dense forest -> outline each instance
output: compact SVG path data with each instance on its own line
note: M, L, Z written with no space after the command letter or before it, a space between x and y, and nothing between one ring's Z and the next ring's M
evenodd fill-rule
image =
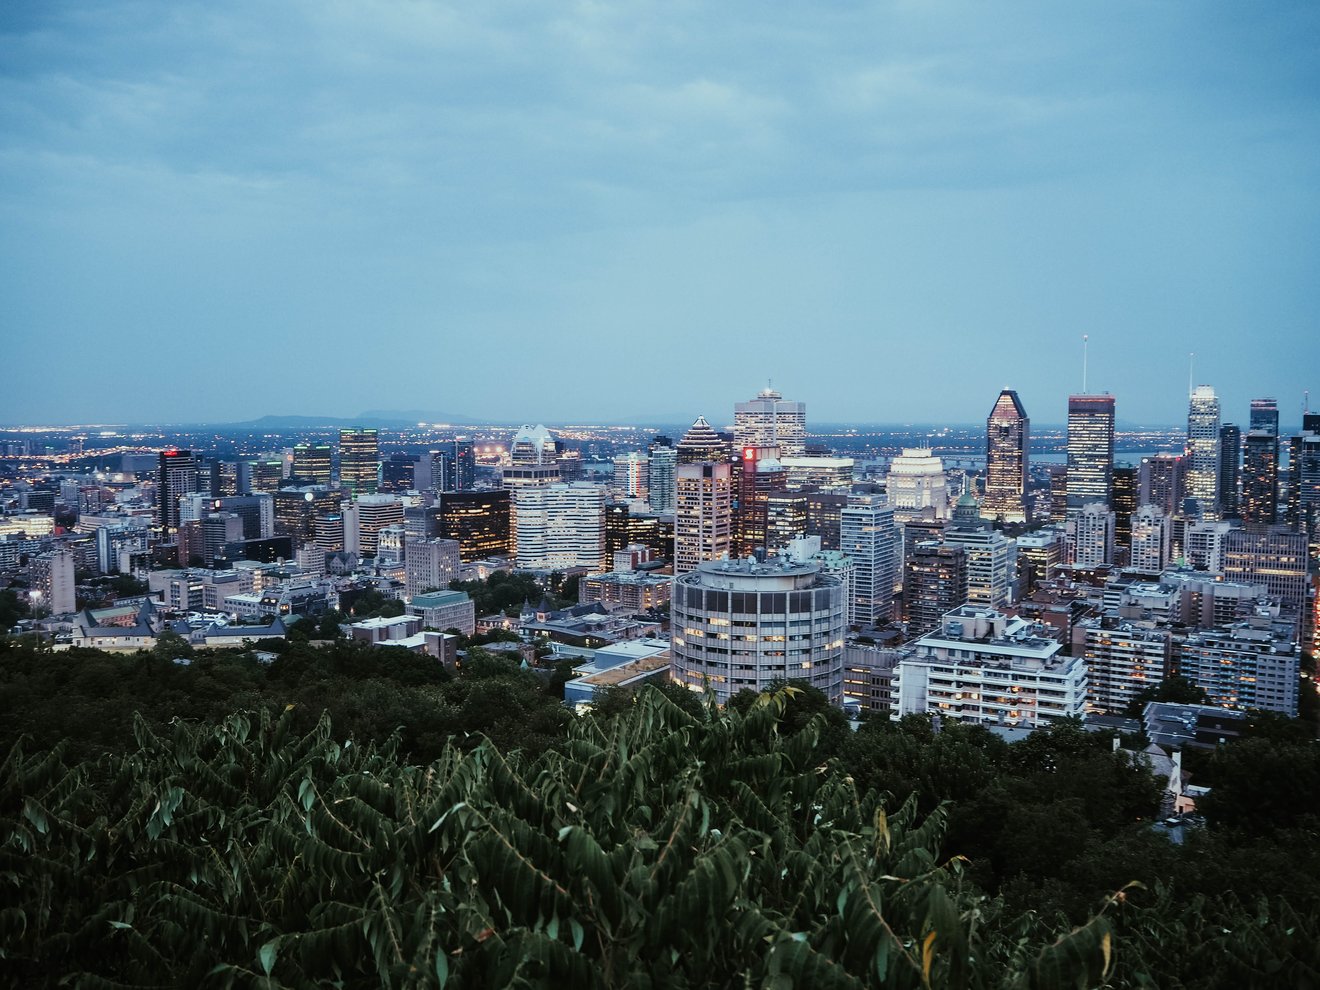
M547 679L474 646L456 676L423 655L349 642L275 642L268 664L247 653L193 651L168 641L151 653L50 652L31 642L0 641L0 880L0 978L9 985L135 986L1030 987L1320 987L1320 752L1299 724L1261 718L1250 735L1200 760L1196 782L1213 784L1204 828L1182 830L1181 844L1152 828L1161 788L1143 764L1070 723L1010 745L980 727L871 719L855 731L817 692L791 685L714 710L676 687L610 694L591 716L573 716L560 702L563 674Z

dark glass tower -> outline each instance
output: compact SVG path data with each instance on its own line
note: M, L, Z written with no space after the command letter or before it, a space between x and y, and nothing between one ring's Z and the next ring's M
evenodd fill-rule
M1005 388L999 395L987 419L987 468L985 498L982 504L982 515L1008 522L1027 522L1028 510L1025 498L1028 470L1029 419L1016 392Z

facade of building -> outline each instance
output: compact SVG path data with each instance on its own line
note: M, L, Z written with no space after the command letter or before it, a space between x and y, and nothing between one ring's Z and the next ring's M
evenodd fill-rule
M1017 550L1016 541L991 527L989 523L980 518L979 509L973 496L964 495L955 509L951 525L945 530L944 541L948 545L961 547L967 555L967 602L998 609L1006 606L1013 601L1017 572Z
M750 561L708 561L675 579L671 606L672 644L672 679L694 691L711 691L722 705L742 689L762 691L778 680L804 680L824 692L835 705L843 701L843 660L846 605L840 578L825 574L814 564L775 559L765 563Z
M652 511L658 514L672 515L675 510L677 452L667 437L657 437L650 445L648 458L647 497Z
M374 429L340 429L339 434L340 483L342 488L354 495L376 493L379 484L380 466L378 431Z
M443 591L416 595L407 607L408 614L422 617L423 627L443 631L455 628L463 636L472 636L475 631L475 602L463 591Z
M514 504L517 567L529 569L563 570L585 568L591 572L604 571L607 558L605 523L606 488L587 482L571 482L523 489L517 493Z
M1096 502L1085 505L1067 521L1071 531L1073 547L1073 563L1082 567L1097 567L1114 563L1115 529L1115 513L1104 504Z
M908 638L916 638L938 629L944 616L967 602L967 553L962 547L946 545L936 541L924 541L917 544L905 554L904 604Z
M890 504L896 509L918 511L930 509L935 520L949 519L948 488L942 460L927 448L909 448L891 460L886 482L886 489Z
M1277 623L1264 618L1235 623L1225 628L1195 632L1188 635L1177 652L1178 673L1203 689L1211 704L1235 710L1259 709L1297 717L1300 655L1289 623Z
M1171 529L1169 517L1156 506L1147 504L1140 507L1130 518L1131 544L1129 558L1130 569L1146 574L1160 574L1170 563Z
M1219 509L1220 425L1220 406L1214 388L1203 385L1196 388L1190 393L1186 453L1188 463L1187 474L1187 495L1198 500L1203 518L1216 519Z
M681 575L693 570L702 562L715 561L732 553L734 532L732 467L729 463L709 461L681 462L676 467L676 497L674 555L674 574Z
M980 724L1036 728L1064 718L1085 718L1088 683L1084 658L1063 655L1060 641L1049 637L1044 627L984 606L967 604L946 615L940 627L910 644L911 652L898 661L896 716L930 713Z
M1097 501L1112 506L1112 478L1115 426L1115 401L1112 395L1070 395L1068 402L1067 505L1072 510Z
M1108 618L1090 617L1080 621L1073 629L1074 641L1081 640L1073 650L1084 657L1088 668L1088 697L1091 712L1121 715L1141 692L1161 685L1169 668L1171 653L1171 638L1169 630Z
M1221 517L1231 519L1240 517L1239 489L1241 473L1242 445L1242 432L1235 424L1223 424L1220 429L1219 494L1219 510Z
M168 449L159 454L157 476L157 522L167 531L177 529L181 521L179 501L181 497L199 492L198 461L191 450Z
M1231 530L1225 534L1222 543L1222 571L1227 581L1264 587L1268 595L1278 598L1286 608L1299 613L1306 608L1308 587L1308 549L1306 534L1294 527L1282 525L1249 524L1243 527Z
M775 390L767 388L750 401L736 403L734 421L734 442L738 447L757 446L777 446L784 457L802 457L805 453L806 416L805 403L786 400Z
M378 534L387 527L397 525L404 526L404 503L399 497L386 494L360 495L356 500L358 531L358 551L362 557L376 557L379 547Z
M29 571L34 607L47 609L50 615L63 615L76 611L75 556L68 550L61 549L29 558Z
M790 490L809 488L819 490L833 490L847 492L854 480L855 461L852 457L803 456L799 457L781 457L780 460L787 474L787 485Z
M1026 495L1029 466L1029 448L1030 421L1016 391L1005 389L999 395L987 419L987 462L985 496L982 506L983 513L989 518L1011 523L1027 522L1028 518Z
M290 477L297 480L298 484L306 486L314 485L331 486L333 479L333 451L329 445L298 444L294 447Z
M1253 429L1245 436L1242 487L1241 515L1245 522L1271 524L1278 520L1279 482L1279 442L1276 435L1266 430Z
M511 503L510 492L506 490L488 491L461 491L440 493L433 508L434 532L437 537L456 540L460 546L460 556L464 563L480 560L495 556L508 556L511 552Z
M848 622L854 625L870 625L887 622L895 618L894 609L895 588L901 576L900 567L902 556L901 539L894 518L894 509L882 495L853 495L840 515L840 551L850 557L853 563L852 593L848 611Z
M661 607L670 601L673 582L670 577L643 571L616 571L585 576L579 582L579 599L582 604L600 603L610 606L616 606L635 613Z
M613 462L614 467L613 480L614 488L622 497L632 500L646 501L648 497L649 469L649 458L644 454L634 451L614 457Z
M407 596L410 600L425 592L437 589L447 589L452 581L458 578L461 566L460 549L457 540L439 538L426 540L406 539L404 546L405 582Z
M1153 505L1169 516L1181 511L1186 488L1186 468L1187 460L1184 455L1159 454L1143 458L1138 469L1138 501L1140 505Z
M677 464L689 464L705 462L725 462L729 460L729 445L711 426L703 416L699 416L694 422L676 447Z

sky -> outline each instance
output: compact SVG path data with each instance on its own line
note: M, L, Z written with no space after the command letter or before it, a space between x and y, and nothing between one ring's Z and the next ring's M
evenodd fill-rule
M981 422L1003 386L1016 388L1034 422L1062 423L1069 392L1082 390L1082 334L1089 335L1088 390L1115 393L1119 421L1164 425L1185 421L1189 370L1220 393L1226 421L1244 422L1251 397L1278 397L1285 424L1298 422L1305 388L1320 396L1320 4L1053 3L440 2L66 2L5 0L0 22L0 423L227 422L269 414L342 416L398 408L513 422L687 421L702 413L718 426L769 380L818 422Z

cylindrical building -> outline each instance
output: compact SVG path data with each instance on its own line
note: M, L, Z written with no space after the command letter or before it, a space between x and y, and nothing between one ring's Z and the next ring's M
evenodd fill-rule
M804 680L825 693L834 704L842 704L844 634L847 618L847 602L841 577L822 573L818 565L773 558L768 562L725 560L702 562L696 569L675 579L671 609L672 631L672 677L692 690L711 690L721 705L742 689L763 690L776 680Z

